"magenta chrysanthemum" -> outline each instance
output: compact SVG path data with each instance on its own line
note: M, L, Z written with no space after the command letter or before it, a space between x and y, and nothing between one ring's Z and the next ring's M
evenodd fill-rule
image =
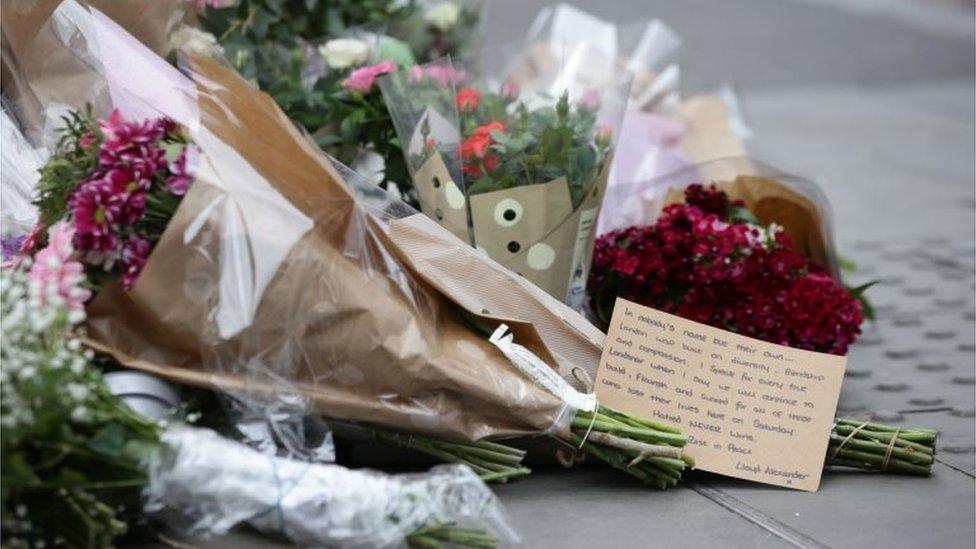
M139 122L128 122L123 120L116 110L102 128L106 135L106 139L102 144L99 154L99 166L104 171L125 167L131 171L135 179L151 179L158 170L166 166L165 151L157 146L157 142L166 135L173 123L165 119L146 120Z
M150 253L152 246L149 241L139 236L134 234L129 239L123 248L121 257L122 277L122 284L126 290L130 290L134 284L146 262Z
M91 180L81 185L71 198L71 205L76 233L74 237L74 244L80 251L111 252L117 250L118 242L115 225L121 214L121 201L108 182L101 180Z
M102 180L109 184L115 196L115 201L119 207L118 222L124 225L130 225L142 217L146 209L147 193L151 186L151 180L138 177L136 173L125 167L111 169Z
M199 148L192 144L188 144L183 149L177 159L169 165L170 176L166 183L169 191L178 196L183 196L195 178L196 169L199 158Z

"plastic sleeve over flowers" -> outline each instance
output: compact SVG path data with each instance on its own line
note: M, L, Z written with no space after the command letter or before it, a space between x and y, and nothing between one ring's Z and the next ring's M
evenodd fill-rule
M568 433L567 404L526 378L470 321L472 315L489 324L506 322L519 340L552 366L596 362L598 332L419 214L357 178L341 174L306 135L300 133L267 95L261 93L221 61L203 54L185 54L180 73L94 10L74 10L57 24L75 24L70 39L47 52L49 57L98 55L99 63L92 65L116 107L129 119L169 118L178 124L197 149L193 181L129 291L114 283L104 286L89 306L88 343L128 366L224 392L251 415L265 418L288 449L303 455L307 442L300 426L280 429L282 418L295 418L309 412L451 438L472 440L547 433Z
M147 511L178 510L179 515L172 520L189 521L191 533L202 535L220 535L245 522L265 532L282 534L298 545L374 548L402 547L410 534L427 525L449 523L464 527L483 528L495 533L504 542L517 542L516 534L509 528L496 498L484 483L465 465L437 466L428 473L391 475L365 470L351 470L335 465L316 464L265 455L206 430L184 427L172 427L163 434L163 449L152 456L148 463Z

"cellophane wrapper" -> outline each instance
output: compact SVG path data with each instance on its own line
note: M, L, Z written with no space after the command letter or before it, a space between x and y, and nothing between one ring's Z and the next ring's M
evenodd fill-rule
M9 115L5 107L0 116L0 137L4 143L0 151L0 230L5 238L11 236L26 235L37 220L37 209L32 203L35 188L39 178L38 170L43 166L47 158L47 151L42 148L34 148L23 136L16 122Z
M162 434L162 448L147 460L146 510L197 536L223 535L237 525L246 523L264 532L282 535L297 545L366 548L406 547L406 537L423 525L448 523L491 531L506 546L519 540L509 526L496 497L471 469L462 465L441 465L426 473L391 475L368 470L352 470L336 465L314 463L283 457L268 456L208 430L176 425Z
M518 341L562 374L598 363L603 334L574 312L449 234L434 222L329 159L263 94L211 53L183 52L180 72L133 39L105 15L70 2L70 11L49 20L59 40L44 45L49 60L86 58L100 103L121 110L128 120L165 116L179 123L200 152L195 179L129 292L116 283L104 286L88 307L87 344L126 365L179 382L211 388L225 396L235 421L265 425L279 449L296 458L319 459L317 433L307 430L309 415L319 414L453 439L472 440L546 434L566 436L573 409L532 382L478 329L507 323ZM41 70L34 87L66 85Z
M644 203L663 200L665 191L657 183L669 174L717 159L745 155L743 142L751 134L741 115L735 93L726 85L715 92L683 98L679 91L680 75L678 56L682 43L677 33L661 20L648 18L619 25L567 4L558 4L541 10L525 36L523 52L501 78L532 86L554 68L569 62L576 52L598 52L603 57L614 60L633 76L629 99L616 142L613 164L597 228L597 235L647 222L642 217ZM605 65L597 56L587 66L600 68Z
M104 110L111 105L103 88L104 80L91 68L100 63L97 49L71 56L50 57L51 51L62 48L62 44L74 33L72 20L76 20L78 11L92 5L150 51L164 57L172 51L171 32L185 20L190 3L182 0L30 0L6 2L0 8L2 33L3 95L11 101L13 114L23 125L27 139L36 146L53 145L44 141L45 135L50 136L55 128L44 121L57 122L58 116L50 116L49 109L81 108L87 103Z

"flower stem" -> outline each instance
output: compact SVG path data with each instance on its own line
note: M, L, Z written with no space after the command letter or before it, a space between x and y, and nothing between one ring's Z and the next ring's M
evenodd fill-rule
M423 453L445 462L467 464L486 482L506 482L510 479L525 476L532 472L521 464L525 456L525 451L494 442L482 441L473 442L451 441L423 435L386 430L371 426L361 426L340 422L331 422L334 428L341 433L348 434L354 438L371 438L380 442Z
M679 451L688 441L676 426L662 424L611 409L601 405L595 412L578 411L573 420L569 441L576 447L611 466L637 478L646 484L661 489L676 485L680 481L682 472L695 465L693 459ZM675 453L667 447L679 449Z
M459 527L452 523L430 523L417 529L406 538L407 544L411 549L440 549L448 546L477 549L490 549L496 547L498 542L496 538L484 530Z

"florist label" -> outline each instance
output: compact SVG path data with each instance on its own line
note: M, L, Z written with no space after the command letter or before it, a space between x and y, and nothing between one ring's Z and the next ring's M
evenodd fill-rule
M690 439L685 451L695 458L697 468L739 478L809 491L818 489L846 363L845 357L795 349L738 335L645 307L623 299L617 299L595 382L595 392L601 403L634 414L679 426Z

